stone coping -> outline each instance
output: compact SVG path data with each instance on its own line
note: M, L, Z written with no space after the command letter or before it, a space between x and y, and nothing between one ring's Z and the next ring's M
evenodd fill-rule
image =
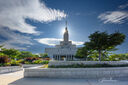
M42 64L22 64L23 68L28 68L33 67L42 66Z
M19 66L9 66L5 67L0 67L0 73L5 73L17 71L24 69L23 68Z
M51 65L57 66L66 65L79 64L89 65L98 64L104 64L117 65L128 64L128 62L122 61L50 61L49 64L49 66L53 66Z

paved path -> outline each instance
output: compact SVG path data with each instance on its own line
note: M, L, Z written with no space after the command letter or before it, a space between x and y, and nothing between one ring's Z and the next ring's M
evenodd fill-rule
M53 79L37 78L23 78L23 71L19 71L17 72L2 74L0 74L0 85L128 85L128 77L124 78L114 78L113 80L105 79L98 80L86 79Z
M92 80L88 79L90 80L86 79L50 79L36 78L23 78L19 80L8 85L128 85L128 80L127 79L125 80L109 80L111 81L107 80L100 81L98 80Z
M16 72L9 73L1 74L0 75L0 85L8 85L8 84L13 82L19 79L23 78L23 71L18 71Z

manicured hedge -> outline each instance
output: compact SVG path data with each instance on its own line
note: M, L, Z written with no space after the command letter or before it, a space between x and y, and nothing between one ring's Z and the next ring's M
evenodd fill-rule
M90 65L78 64L75 64L71 65L64 65L56 66L52 65L47 67L52 68L95 68L108 67L128 67L128 64L119 65L115 65L105 64L98 64Z

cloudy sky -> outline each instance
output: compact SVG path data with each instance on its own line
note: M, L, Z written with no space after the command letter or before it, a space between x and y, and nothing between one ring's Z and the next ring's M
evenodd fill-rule
M116 48L120 49L115 53L128 53L128 1L126 0L0 0L0 45L5 44L3 45L7 48L14 48L27 51L30 51L34 53L42 53L44 52L44 48L50 47L54 47L54 45L59 44L59 41L61 41L63 36L63 31L65 27L65 22L67 19L68 23L68 27L70 38L73 42L75 44L79 47L85 42L88 41L88 36L92 33L96 31L107 31L108 33L112 33L116 31L119 31L123 33L127 36L125 42L121 45Z

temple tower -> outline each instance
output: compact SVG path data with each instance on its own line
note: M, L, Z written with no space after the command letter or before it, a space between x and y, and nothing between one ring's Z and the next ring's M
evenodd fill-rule
M67 26L67 20L66 22L66 26L63 39L64 39L64 42L68 42L69 40L69 36Z

